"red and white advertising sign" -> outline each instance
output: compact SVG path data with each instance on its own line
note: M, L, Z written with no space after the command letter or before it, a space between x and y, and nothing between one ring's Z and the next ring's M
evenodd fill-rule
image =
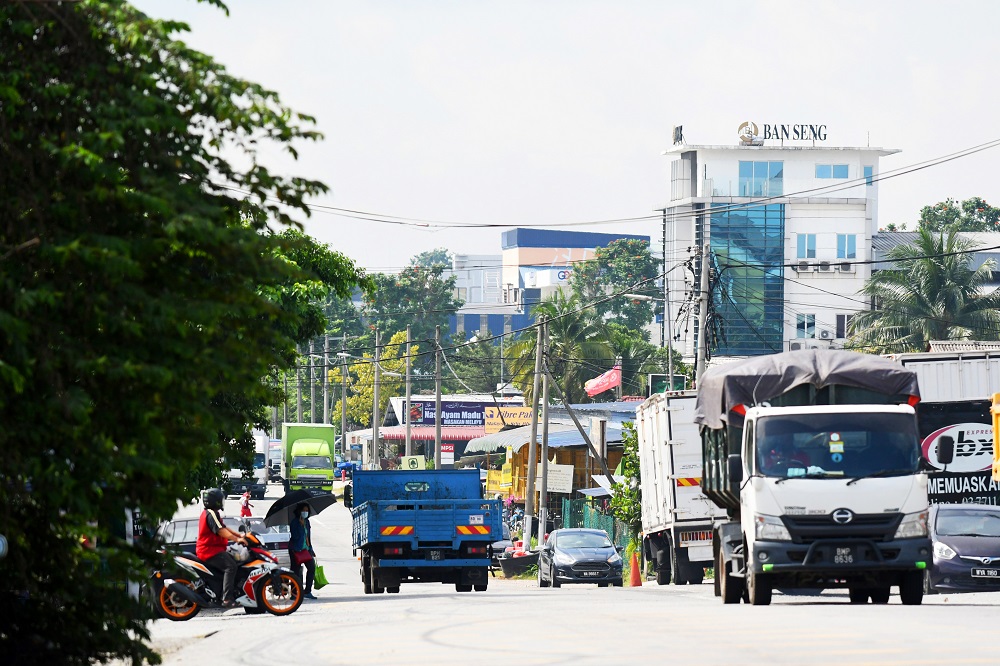
M585 383L585 392L591 397L620 385L622 379L620 365L615 367L595 378L590 380Z

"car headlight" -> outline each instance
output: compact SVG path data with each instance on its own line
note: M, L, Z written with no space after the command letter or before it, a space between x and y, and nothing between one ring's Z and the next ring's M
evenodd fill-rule
M556 552L553 558L553 562L558 565L567 566L571 566L573 563L573 559L570 557L560 552Z
M900 539L924 537L928 535L927 521L928 515L928 511L906 514L896 531L895 538Z
M782 521L777 517L757 514L755 517L755 539L765 541L791 541L790 534Z
M941 542L935 542L933 545L933 553L935 558L940 559L954 559L957 555L956 551L947 545Z
M622 564L622 559L619 554L620 553L615 552L608 557L607 562L612 565Z

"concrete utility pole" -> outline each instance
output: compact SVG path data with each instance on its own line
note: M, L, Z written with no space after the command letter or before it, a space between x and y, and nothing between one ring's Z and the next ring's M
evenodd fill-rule
M342 453L345 459L348 459L349 450L346 438L347 416L346 394L347 388L347 360L346 343L347 337L345 332L342 339L342 351L345 356L342 356L341 409L341 441Z
M541 480L539 498L539 512L538 543L539 549L543 544L547 524L548 500L547 496L548 456L549 419L550 376L547 371L542 378L543 387L542 392L542 434L541 457ZM548 321L543 326L543 354L545 367L548 368Z
M623 378L622 357L618 355L615 360L615 364L619 369L620 378L617 386L616 387L616 398L620 403L622 396L622 382Z
M435 462L434 469L442 469L441 453L442 443L442 435L441 428L442 424L441 401L442 379L441 354L441 344L440 346L441 335L440 324L435 329L435 447L434 458Z
M525 550L528 550L530 545L531 523L534 516L535 506L534 502L536 473L537 449L538 417L540 382L542 367L542 356L544 317L537 324L535 370L533 379L532 402L532 419L527 462L524 521L522 534L530 536L525 541Z
M381 466L377 464L380 450L379 441L379 426L380 416L379 411L380 371L380 333L376 329L375 334L374 369L373 404L373 417L372 426L373 430L372 451L368 462L371 469L376 469Z
M702 248L699 303L698 332L698 341L695 376L698 383L706 368L708 334L706 330L707 325L709 301L710 245L707 241Z
M663 268L664 306L664 324L663 329L668 360L667 383L667 390L673 390L673 352L672 348L673 340L673 332L670 302L669 272L667 268L667 255L666 251L667 245L667 216L666 209L663 209L663 253L664 257Z
M310 423L315 423L317 420L316 390L315 379L315 340L310 340L309 345L308 371L310 391Z
M283 412L283 421L288 423L288 377L287 372L284 373L284 389Z
M303 412L302 381L302 347L301 345L296 347L298 354L296 366L297 405L296 418L297 423L304 423Z
M331 424L330 411L329 388L330 382L329 371L330 349L330 339L329 335L324 335L324 356L321 374L323 389L323 402L324 406L323 417L323 424Z
M407 325L406 330L406 360L405 373L406 373L405 386L405 456L412 456L411 423L411 372L412 368L411 355L411 345L412 341L411 332L411 325Z

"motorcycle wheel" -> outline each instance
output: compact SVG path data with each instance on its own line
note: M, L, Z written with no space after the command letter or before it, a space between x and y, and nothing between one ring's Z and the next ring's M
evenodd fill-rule
M166 586L162 586L156 598L156 610L160 616L173 621L186 621L196 616L202 607L198 604L193 603L181 596L168 590ZM187 586L193 589L193 583L187 579L175 578L176 582Z
M269 579L261 580L258 584L257 595L258 601L268 613L279 616L291 614L302 604L303 598L302 584L298 576L283 570L280 574L281 586L279 592L275 592Z

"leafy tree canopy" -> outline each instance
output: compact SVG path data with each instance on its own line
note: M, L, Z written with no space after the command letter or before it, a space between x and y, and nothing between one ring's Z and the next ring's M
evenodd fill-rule
M436 249L425 251L410 258L410 266L417 266L426 268L430 268L440 265L450 269L452 262L452 253L446 248L436 248Z
M654 280L658 274L658 264L651 256L648 242L632 239L619 239L595 250L595 259L575 264L569 277L573 294L582 303L595 303L593 310L598 318L614 321L628 328L641 332L644 338L649 339L645 328L653 319L654 303L618 297L602 302L596 302L612 293L637 285L633 293L659 296Z
M290 225L294 209L306 213L304 199L326 190L321 182L272 174L259 160L258 146L276 146L294 154L293 142L318 138L311 118L286 109L273 91L230 75L221 65L172 38L184 25L151 19L119 0L0 4L0 159L6 176L0 180L0 348L0 412L4 425L3 479L0 483L0 532L10 540L10 553L2 565L9 584L0 587L0 662L24 664L156 659L146 645L148 607L124 593L125 580L143 581L160 557L142 541L133 549L123 539L122 516L126 507L138 508L151 526L174 513L177 501L197 495L199 470L214 470L218 459L247 450L249 428L277 398L274 374L289 365L296 340L321 332L321 318L309 303L326 289L343 296L364 278L345 257L315 251L301 234L272 232ZM82 536L98 548L81 548Z
M943 202L923 207L920 212L918 228L934 231L943 231L954 228L959 231L974 232L993 232L1000 231L1000 208L993 207L980 197L973 197L960 202L950 198ZM905 230L905 226L900 230Z
M374 402L375 370L374 358L372 354L366 353L362 358L349 367L350 376L347 401L348 417L352 422L366 427L372 424L372 409ZM398 374L398 377L382 373L379 380L380 391L379 400L380 414L385 415L391 397L405 394L405 370L406 338L405 331L395 333L381 351L379 364L383 370ZM411 355L415 357L420 353L420 344L411 343ZM340 401L335 406L334 413L340 413Z

